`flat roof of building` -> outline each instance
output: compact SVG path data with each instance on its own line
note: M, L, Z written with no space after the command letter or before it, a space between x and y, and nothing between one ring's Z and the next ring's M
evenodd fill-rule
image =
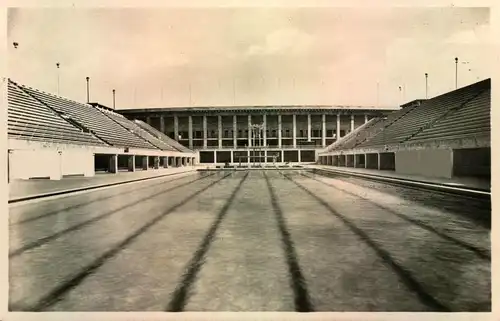
M116 111L123 114L130 113L143 113L155 112L153 113L166 112L227 112L231 111L238 112L242 112L252 110L259 111L263 110L276 111L309 111L316 110L314 111L325 110L357 110L384 111L399 110L401 106L391 107L359 106L333 105L312 105L308 106L300 105L283 105L281 106L228 106L184 107L153 108L125 109L117 109Z

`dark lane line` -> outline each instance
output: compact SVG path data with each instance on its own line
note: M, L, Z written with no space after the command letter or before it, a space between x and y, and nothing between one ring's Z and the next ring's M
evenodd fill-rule
M247 178L250 172L248 170L237 186L227 200L225 204L219 212L215 220L205 235L199 247L185 268L186 272L182 277L182 279L178 286L173 292L172 297L165 310L168 312L182 312L186 306L190 290L196 278L204 263L204 258L212 243L217 231L241 187Z
M311 302L307 287L307 283L303 275L300 267L292 238L288 230L282 209L278 201L278 199L274 189L270 182L269 178L264 171L264 177L266 181L277 224L280 231L282 241L282 245L284 249L288 267L291 286L293 290L294 296L295 310L298 312L313 312L314 308Z
M404 220L420 227L421 228L433 233L446 240L454 243L472 252L482 259L491 260L491 256L490 251L479 248L475 246L462 241L446 234L422 222L395 211L385 206L375 202L369 199L355 194L320 180L316 178L305 175L304 176L310 179L321 183L325 185L336 189L347 194L358 198L368 202Z
M203 179L210 177L208 176L200 178L178 185L170 187L164 190L160 191L140 200L139 202L135 200L120 207L111 211L107 212L77 224L68 228L62 230L53 234L39 239L33 242L27 244L13 251L9 252L9 258L15 257L25 252L25 251L33 249L56 239L64 235L81 229L92 224L104 219L125 209L132 206L140 205L140 202L147 201L177 188L181 188L199 181Z
M339 213L321 198L315 195L314 193L304 186L286 175L282 174L285 178L289 180L316 200L321 204L333 215L338 218L354 233L359 237L376 252L379 257L398 275L400 279L407 287L411 291L415 293L421 302L437 312L451 312L451 310L427 292L419 282L414 278L410 272L396 262L387 251L383 249L375 242L361 229L349 220L343 215Z
M144 233L157 223L168 215L187 203L194 200L192 199L214 186L222 180L228 177L230 175L225 175L199 190L189 195L177 204L172 206L148 222L125 239L99 257L91 263L82 269L73 277L61 283L42 298L40 299L38 303L31 307L13 306L8 307L10 311L23 311L40 312L53 305L59 301L66 293L77 286L86 278L92 274L107 261L113 257L137 239L137 237Z
M189 176L183 176L166 181L162 181L157 183L129 190L130 191L120 192L110 195L98 198L90 201L84 202L70 206L66 207L66 208L53 211L49 212L36 216L32 217L10 224L10 226L20 225L31 222L51 216L56 215L59 213L83 207L100 201L112 199L112 198L121 196L149 188L159 185L177 181L182 179L189 178ZM122 187L128 187L126 186L119 186ZM168 176L164 178L169 178ZM71 195L67 197L72 197ZM214 174L208 175L210 176ZM196 181L197 179L193 180Z

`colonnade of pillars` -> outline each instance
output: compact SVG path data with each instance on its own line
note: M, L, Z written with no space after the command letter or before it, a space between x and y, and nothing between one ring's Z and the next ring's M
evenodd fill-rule
M109 162L109 172L113 173L117 173L119 165L118 156L127 157L128 171L134 172L137 168L142 168L142 170L148 170L150 167L149 160L150 156L130 155L110 155ZM169 156L152 156L153 162L152 167L153 169L166 168L174 168L190 166L194 166L195 162L195 157ZM138 167L137 160L140 160L140 166Z
M385 152L383 153L375 153L353 154L332 155L328 156L319 156L318 163L324 165L329 165L341 167L364 168L368 169L389 170L395 170L395 154L391 152Z
M293 114L292 127L292 140L293 148L297 148L297 127L296 114ZM193 149L193 121L192 116L188 116L188 134L189 148ZM322 148L326 147L326 114L322 114L322 127L321 134ZM222 141L222 116L218 114L218 147L220 150L223 146ZM207 148L207 115L203 115L203 149ZM235 149L237 146L237 134L238 129L237 124L237 115L233 115L233 145ZM278 148L282 148L282 115L278 115ZM252 115L248 115L248 125L246 129L248 129L248 146L252 147L252 142L251 137ZM266 114L263 114L263 142L264 146L267 146L267 137L266 133L267 127ZM336 139L341 138L340 136L341 114L340 113L336 115ZM177 140L179 136L179 123L178 116L174 116L174 138ZM311 114L307 114L307 141L311 140ZM160 115L160 131L165 133L165 124L164 117ZM354 115L350 115L350 131L354 131ZM364 123L368 123L368 115L364 114ZM146 117L147 124L151 124L150 117Z

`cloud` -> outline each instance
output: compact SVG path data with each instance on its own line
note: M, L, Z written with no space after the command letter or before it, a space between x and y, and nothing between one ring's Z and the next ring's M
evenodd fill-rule
M266 37L264 45L253 45L249 47L245 54L247 56L263 56L268 55L295 54L295 55L307 53L314 43L314 37L297 29L289 28L277 30L271 33Z
M475 28L461 31L453 34L445 40L446 43L455 44L477 45L478 44L488 44L492 42L489 25L480 25Z

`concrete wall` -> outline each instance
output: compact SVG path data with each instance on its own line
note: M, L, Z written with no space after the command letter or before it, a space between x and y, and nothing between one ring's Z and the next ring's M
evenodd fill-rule
M49 178L57 180L67 175L77 175L94 176L94 156L91 151L79 150L69 150L65 151L49 150L14 150L9 152L9 179Z
M436 149L434 150L425 150L403 151L399 151L395 153L395 169L396 173L434 177L451 178L453 171L453 155L452 150L446 149Z

